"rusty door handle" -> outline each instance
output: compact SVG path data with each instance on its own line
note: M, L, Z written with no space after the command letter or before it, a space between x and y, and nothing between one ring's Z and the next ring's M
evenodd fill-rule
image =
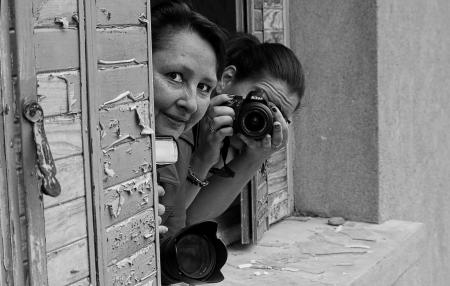
M33 131L33 136L35 143L39 170L42 176L42 180L41 191L45 194L54 197L58 196L61 192L61 188L56 176L56 168L47 138L45 133L44 124L44 115L42 107L35 101L32 101L25 104L23 110L23 114L26 119L31 122Z

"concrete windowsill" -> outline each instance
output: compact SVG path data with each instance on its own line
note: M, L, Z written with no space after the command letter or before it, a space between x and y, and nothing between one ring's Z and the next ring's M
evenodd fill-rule
M424 249L426 234L424 225L420 223L391 220L381 224L371 224L355 222L346 222L343 226L338 228L327 225L327 219L290 217L272 226L257 245L249 246L230 246L228 260L223 269L225 280L215 285L227 286L232 285L274 285L296 285L307 286L336 285L340 286L391 285L420 258ZM253 264L248 268L239 268L246 265Z

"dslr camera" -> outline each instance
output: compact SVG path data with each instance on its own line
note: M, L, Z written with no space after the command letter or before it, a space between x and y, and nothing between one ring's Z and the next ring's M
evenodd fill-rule
M240 133L247 137L259 140L263 138L268 134L272 134L274 119L273 114L267 102L262 95L265 94L263 90L257 89L259 90L251 91L244 99L242 96L236 95L231 100L224 104L226 106L232 107L235 113L235 119L233 125L234 133Z

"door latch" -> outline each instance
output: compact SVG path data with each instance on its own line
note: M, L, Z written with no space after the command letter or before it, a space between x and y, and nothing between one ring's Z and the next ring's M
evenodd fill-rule
M33 136L35 143L39 170L42 176L42 180L41 191L45 194L54 197L58 196L61 192L61 188L56 176L56 168L47 138L45 133L44 124L44 115L42 107L35 101L32 101L25 104L23 110L23 114L26 119L31 122L33 131Z

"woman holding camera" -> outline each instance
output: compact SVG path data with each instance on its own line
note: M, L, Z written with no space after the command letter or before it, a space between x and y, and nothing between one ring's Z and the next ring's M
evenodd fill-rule
M225 68L216 87L216 95L212 98L206 115L198 125L197 132L197 146L191 156L188 180L185 186L187 217L187 223L192 224L200 221L214 219L223 213L269 156L284 146L287 141L288 133L288 124L292 119L293 113L299 107L301 98L304 92L304 75L300 62L291 50L281 44L267 43L260 43L254 36L243 34L238 34L227 43ZM236 105L228 104L236 95L246 97L250 94L257 94L264 99L272 112L272 131L259 138L244 136L242 130L232 130L241 127L234 125L236 115ZM237 155L225 166L233 172L234 176L224 176L220 174L214 174L208 177L208 173L211 169L220 159L220 152L224 139L230 136L231 147L237 151Z

